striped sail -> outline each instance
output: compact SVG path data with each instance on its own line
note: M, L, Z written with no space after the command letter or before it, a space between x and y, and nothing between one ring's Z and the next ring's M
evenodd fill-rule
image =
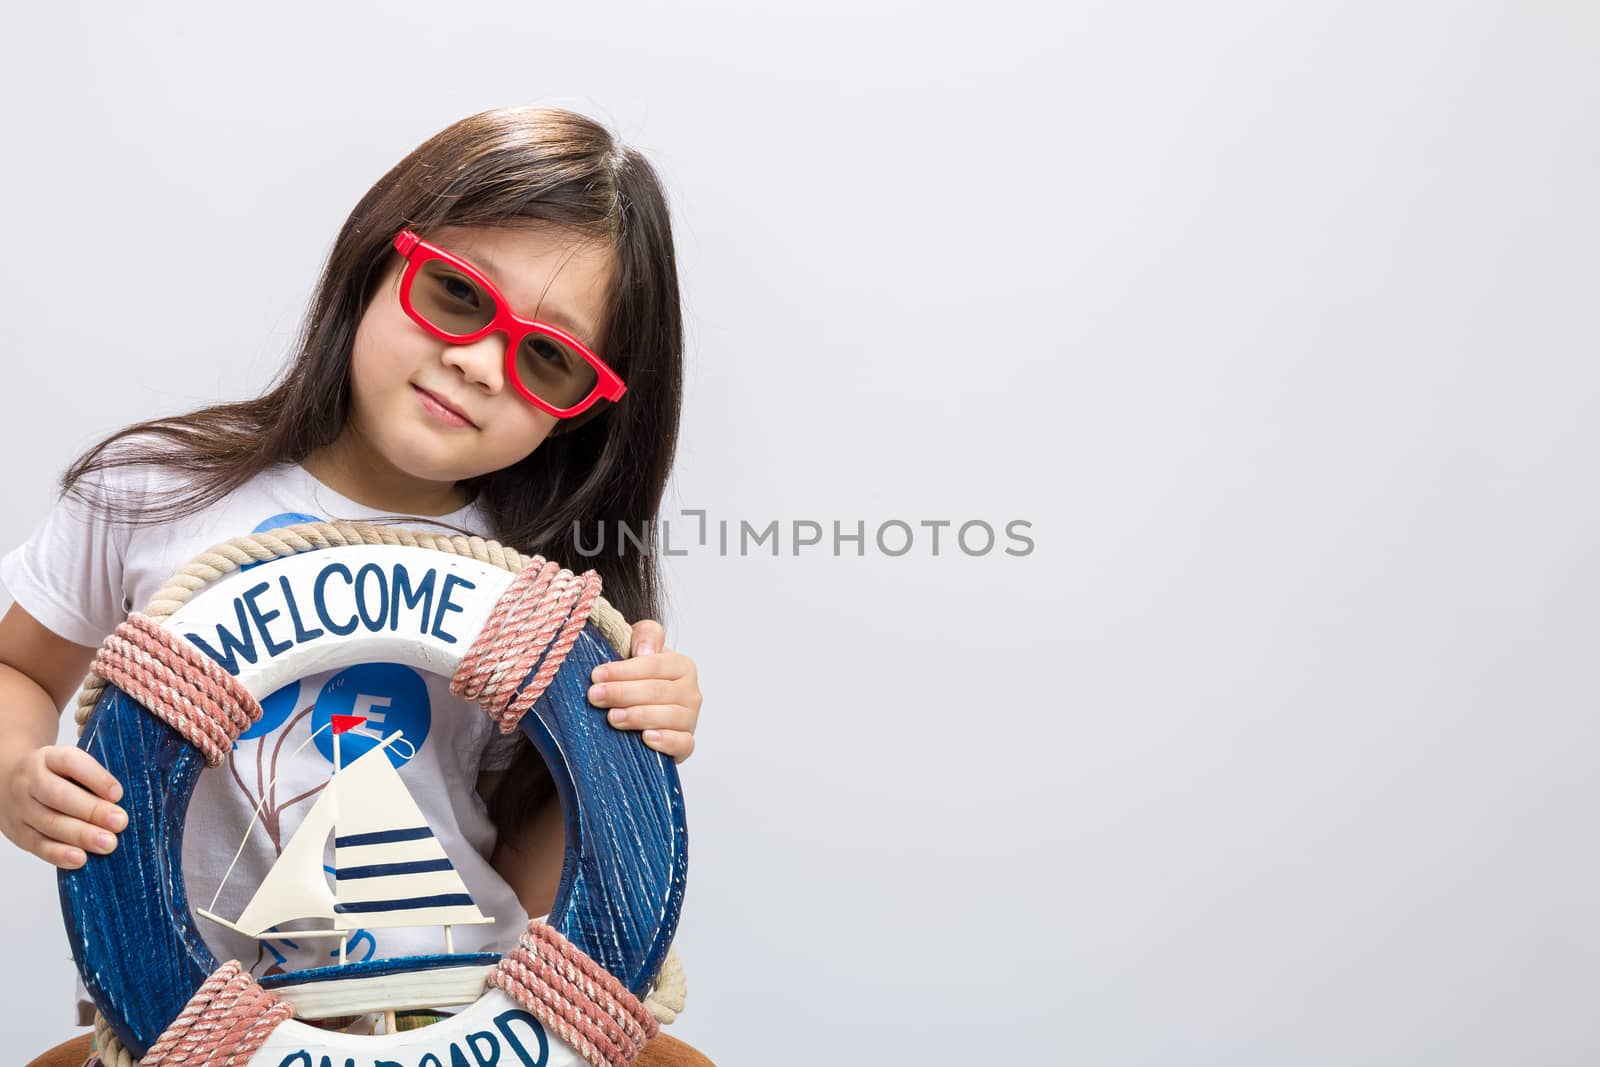
M335 775L338 794L335 822L335 881L333 910L342 926L371 928L405 926L474 924L494 922L482 914L382 747L377 745Z

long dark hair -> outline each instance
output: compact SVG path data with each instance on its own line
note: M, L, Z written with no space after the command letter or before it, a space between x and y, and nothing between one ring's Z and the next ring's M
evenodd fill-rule
M602 579L603 595L629 619L661 618L662 598L654 537L585 557L576 550L579 537L592 553L598 530L652 531L676 448L682 389L683 329L674 249L665 195L652 165L593 119L559 108L514 107L485 111L458 121L425 141L376 182L350 213L334 242L296 342L297 350L261 396L134 424L113 433L78 458L60 477L62 495L88 476L109 467L148 462L182 473L183 490L160 505L150 499L108 509L129 524L170 521L207 507L274 463L298 463L337 437L348 419L352 343L400 228L409 227L424 237L440 226L552 226L610 246L616 273L594 347L629 385L617 405L600 402L579 418L564 422L527 457L513 466L465 480L493 528L474 532L578 570L593 567ZM504 830L548 792L548 775L511 774L528 788L499 790L494 815ZM543 770L523 758L514 770Z

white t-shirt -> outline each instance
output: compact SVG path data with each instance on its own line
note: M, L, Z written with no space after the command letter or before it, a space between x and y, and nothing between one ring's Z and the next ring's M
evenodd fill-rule
M188 809L183 842L184 878L191 904L230 919L237 917L327 781L331 770L331 729L299 748L331 714L364 714L384 737L399 727L415 750L398 771L476 903L495 923L454 927L454 951L509 950L529 919L513 892L488 863L497 835L474 785L479 771L508 766L519 735L502 735L483 709L450 693L448 679L399 664L362 664L307 676L262 699L264 717L241 737L227 761L201 773ZM97 647L131 609L143 610L160 587L197 554L224 540L299 522L380 519L389 515L341 496L298 465L278 463L215 503L178 521L138 526L110 523L105 513L70 494L56 504L26 541L0 557L0 580L18 603L48 629L77 644ZM260 942L199 917L199 932L219 960L237 959L256 976L337 963L337 940L322 938ZM349 961L444 951L443 933L439 928L403 927L357 932L346 947ZM94 482L115 492L147 494L179 484L177 473L143 464L97 474ZM489 527L476 503L438 519L477 532ZM242 840L246 846L217 896L218 884ZM409 516L403 526L443 529L424 516ZM263 795L268 799L253 827L252 818ZM407 748L397 742L389 748L403 758ZM79 982L80 1015L88 1001ZM315 922L279 926L315 928Z

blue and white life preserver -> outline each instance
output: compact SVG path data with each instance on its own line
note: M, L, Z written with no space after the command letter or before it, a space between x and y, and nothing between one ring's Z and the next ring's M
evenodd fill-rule
M672 759L645 746L636 732L614 730L586 697L591 669L618 654L591 617L546 691L519 724L549 765L564 813L567 852L549 924L642 998L665 960L677 924L685 885L687 834L679 779ZM199 933L186 896L180 857L186 809L206 759L198 749L122 690L108 684L93 708L78 742L122 783L129 822L115 851L59 874L60 895L71 948L86 989L122 1045L141 1058L219 964ZM397 662L450 678L514 575L501 567L428 548L387 545L348 545L310 550L238 571L199 591L161 624L190 639L250 626L256 634L253 659L234 655L226 666L257 700L310 673L369 662ZM324 1055L367 1067L381 1060L411 1066L436 1056L439 1063L580 1064L581 1058L498 989L490 989L451 1019L415 1031L367 1037L330 1032L291 1019L279 1025L248 1063L255 1067L316 1066ZM342 975L362 966L437 966L442 956L373 961L329 973ZM297 980L316 979L316 972L297 972Z

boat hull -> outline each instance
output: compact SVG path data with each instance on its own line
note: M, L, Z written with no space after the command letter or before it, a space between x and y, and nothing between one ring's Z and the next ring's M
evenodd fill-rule
M497 953L465 953L436 956L402 957L269 975L260 980L261 986L292 1005L298 1018L319 1019L377 1011L423 1009L473 1003L486 992L486 979L500 958Z

